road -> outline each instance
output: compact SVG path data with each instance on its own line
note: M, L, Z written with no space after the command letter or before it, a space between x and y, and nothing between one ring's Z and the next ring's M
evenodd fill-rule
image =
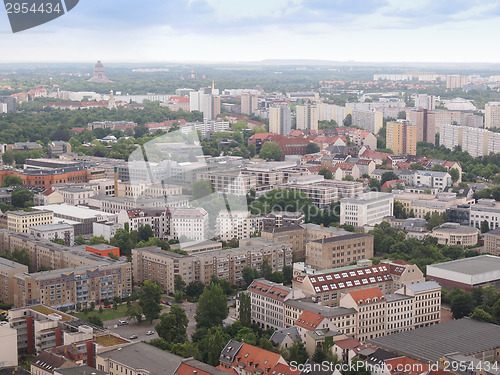
M138 339L133 339L134 342L141 341L151 341L149 340L159 337L154 327L159 323L159 319L155 320L152 324L148 324L147 322L137 323L133 318L128 325L118 326L118 320L127 320L127 318L121 318L105 321L104 323L104 327L124 338L128 339L133 335L137 335ZM191 338L196 329L195 312L196 314L196 304L186 301L179 304L185 311L189 321L187 329L188 338ZM229 313L228 317L224 321L224 326L232 324L237 320L236 311L234 304L234 300L228 301ZM168 313L171 307L167 306L161 312L161 314ZM154 331L154 335L145 335L148 330Z

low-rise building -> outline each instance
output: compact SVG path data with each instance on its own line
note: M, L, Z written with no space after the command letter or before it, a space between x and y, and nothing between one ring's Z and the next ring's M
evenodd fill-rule
M315 240L308 242L306 246L306 263L318 270L330 269L336 267L346 266L353 262L363 259L368 259L373 257L373 235L354 233L353 234L343 235Z
M464 247L473 246L477 244L480 231L474 227L464 226L454 223L446 223L434 228L431 233L431 236L438 238L438 243L442 245L454 245Z
M72 246L74 243L74 226L67 223L62 222L55 224L50 224L34 226L29 228L29 233L33 236L38 238L42 238L48 240L59 239L63 240L66 246Z
M262 218L251 215L248 211L229 211L225 210L218 213L216 221L216 237L217 237L224 241L228 241L235 238L238 239L248 239L261 230Z
M304 294L299 290L295 291L288 287L268 281L264 279L257 279L252 282L247 289L247 293L249 294L251 303L251 314L252 322L259 325L263 329L279 329L283 327L284 317L284 302L290 299L303 298Z
M250 189L255 189L257 186L257 177L253 175L244 174L238 169L234 170L218 171L212 171L208 173L201 173L197 175L197 180L207 180L211 181L212 187L216 192L244 196L250 192Z
M414 326L416 328L437 324L440 322L441 312L441 287L437 282L431 281L427 281L422 283L406 285L399 289L396 293L406 296L414 297L414 308L413 312Z
M479 256L440 263L427 266L427 277L437 282L442 286L446 288L453 288L457 287L462 289L472 291L474 288L497 283L500 279L500 258L492 255L481 255Z
M7 229L16 232L25 233L29 233L30 227L42 225L52 224L54 216L52 212L47 210L36 210L31 212L21 211L9 211L6 213L7 219Z
M500 255L500 228L498 228L486 233L484 236L484 248L485 252L495 255Z
M391 193L372 192L366 193L356 198L345 198L341 200L340 225L345 224L352 225L356 227L362 227L366 225L373 225L381 223L386 216L393 216L393 209L394 197Z

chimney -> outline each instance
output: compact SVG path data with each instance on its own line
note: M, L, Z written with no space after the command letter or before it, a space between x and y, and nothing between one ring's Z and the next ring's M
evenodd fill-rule
M405 283L404 288L404 295L406 296L407 295L406 290L407 287Z

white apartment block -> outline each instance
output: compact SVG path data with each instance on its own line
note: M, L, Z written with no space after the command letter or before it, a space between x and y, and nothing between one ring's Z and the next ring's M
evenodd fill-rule
M287 103L280 105L276 105L269 108L269 132L284 135L288 135L291 131L292 122L291 117L291 112L290 108Z
M260 230L262 225L262 219L258 217L250 215L249 211L220 211L216 220L216 237L224 241L228 241L235 238L240 239L248 239Z
M292 299L305 298L304 294L299 290L292 290L291 288L262 279L257 279L252 282L245 292L249 294L251 303L251 316L252 322L257 324L264 329L280 329L284 327L285 312L284 308L284 304L287 300Z
M415 171L415 185L417 186L430 187L438 190L439 191L443 191L447 187L452 185L451 176L447 172L427 171Z
M435 109L436 97L432 95L424 94L416 94L415 97L415 107L423 108L429 110L433 110Z
M385 335L410 330L414 328L414 316L413 318L415 298L411 296L395 293L394 294L385 294L386 302L386 309L385 313L386 317L385 322L386 323L385 330Z
M252 188L255 189L257 186L257 177L254 175L244 174L238 169L232 169L234 170L215 171L197 174L197 180L207 180L211 181L212 188L218 193L229 194L233 194L239 196L244 196L249 193Z
M356 227L362 227L365 225L373 225L381 223L384 217L393 215L393 209L394 197L391 193L370 192L362 195L356 198L346 198L341 200L340 225L345 224L352 225Z
M442 125L440 135L440 144L452 150L459 145L462 150L468 152L471 156L476 157L487 155L498 152L500 145L500 133L491 132L485 129L451 125Z
M64 240L66 246L74 246L74 229L73 225L62 222L55 224L50 224L34 226L29 228L29 231L31 235L38 238L42 238L50 241L54 239L60 239Z
M206 210L202 208L179 208L171 210L171 234L176 240L184 237L190 240L201 241L208 239L209 216Z
M413 309L414 328L422 327L437 324L440 322L441 307L441 286L434 281L427 281L422 283L412 284L404 286L395 293L414 297L414 311Z
M383 118L384 116L382 112L372 111L368 111L352 110L352 125L358 126L374 134L378 134L379 130L383 127Z
M487 221L491 230L495 229L499 227L500 219L500 205L495 200L491 199L480 199L477 204L470 206L470 225L477 228L481 228L481 224L483 221Z
M500 102L490 102L485 104L485 127L488 128L500 128Z
M298 105L296 108L296 129L303 130L318 130L318 108L314 105L308 103L304 105Z

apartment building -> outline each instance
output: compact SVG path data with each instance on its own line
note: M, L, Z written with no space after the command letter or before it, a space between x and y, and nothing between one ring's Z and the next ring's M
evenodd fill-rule
M345 224L352 225L356 227L362 227L365 225L373 225L381 223L384 217L393 215L393 205L394 197L391 193L371 192L360 195L356 198L345 198L341 200L340 225Z
M486 233L484 236L484 240L485 252L495 255L500 255L500 229L498 228Z
M368 111L353 109L352 112L352 125L361 127L361 128L366 130L374 134L378 134L378 133L383 126L383 119L384 115L383 112L375 111Z
M477 204L471 205L470 210L470 226L480 228L483 221L487 221L491 230L499 228L500 218L500 205L493 199L479 199Z
M220 211L216 220L216 237L224 241L228 241L235 238L240 239L248 239L255 234L258 233L262 226L262 218L251 215L246 211Z
M396 155L400 154L411 155L416 155L417 135L417 126L407 121L402 121L398 122L387 122L387 142L386 147L392 150Z
M182 255L164 251L156 247L132 250L132 259L134 279L138 282L146 280L156 281L167 293L174 292L174 278L179 274L187 284L193 281L199 281L209 285L212 275L227 280L232 284L237 285L243 283L243 268L247 266L254 268L260 271L266 258L273 272L282 271L284 266L292 264L292 250L288 244L276 243L260 238L253 238L245 241L240 241L240 247L231 249L206 251L190 255Z
M415 328L414 320L415 298L411 296L395 293L385 295L385 303L386 307L385 316L385 335L410 330Z
M488 155L492 152L496 153L500 146L500 133L491 132L486 129L452 125L444 125L441 127L440 138L440 145L453 150L458 146L464 151L468 152L471 156L476 157Z
M180 239L184 238L191 241L201 241L209 239L209 214L204 208L193 208L187 207L185 208L176 208L171 210L171 236L175 239Z
M132 250L132 271L135 282L139 283L148 280L157 282L161 289L168 292L174 292L175 278L180 275L187 284L194 281L201 281L195 277L195 258L191 256L187 256L162 250L158 247L147 247Z
M400 260L388 260L382 262L377 266L367 266L372 262L368 261L358 262L358 265L336 268L328 270L318 271L309 268L299 263L294 263L294 273L293 288L301 289L307 297L324 306L337 306L341 296L347 292L369 288L377 286L385 294L395 292L400 286L418 284L425 281L423 274L417 266Z
M414 309L413 311L414 327L417 328L437 324L440 322L441 310L441 287L436 281L427 281L419 283L406 285L396 291L397 294L401 294L405 296L410 296L414 298Z
M105 262L98 266L91 267L83 266L28 274L28 273L17 274L13 277L15 281L14 296L14 306L19 307L41 304L57 308L65 307L73 310L78 302L85 307L90 306L91 302L98 302L116 297L124 298L130 295L132 291L132 277L130 263L116 261L111 263Z
M420 193L412 193L395 191L397 192L393 192L394 196L394 201L402 202L404 211L408 216L412 211L416 218L425 218L426 215L436 212L441 214L454 207L467 204L468 202L467 198L463 197L457 197L455 193L437 193L436 195Z
M153 197L162 197L169 196L182 195L182 186L178 185L151 184L147 184L143 182L136 182L132 183L129 181L124 182L119 182L116 196L120 197L131 198L137 198L142 196Z
M0 257L0 301L7 304L14 304L14 275L20 273L28 273L28 266Z
M42 238L50 241L54 239L59 239L63 240L66 246L74 246L74 226L63 222L62 223L41 225L30 227L29 230L30 235L38 238Z
M199 173L196 180L208 180L211 182L213 190L220 193L244 196L250 192L250 189L255 189L257 186L257 179L255 175L243 174L238 168L237 170L215 171L208 173Z
M340 306L355 309L357 312L358 325L357 330L357 338L361 341L378 337L385 335L386 329L386 298L378 287L355 291L352 291L344 295L340 300Z
M500 102L490 102L485 104L485 128L500 128Z
M434 144L435 142L435 122L429 120L429 110L419 107L421 108L415 108L407 112L407 121L412 124L416 126L416 129L411 129L412 132L416 130L415 134L416 136L416 141L422 141Z
M268 281L264 279L257 279L252 282L245 292L249 294L251 303L251 314L252 322L259 325L263 329L279 329L283 328L284 320L284 303L290 299L296 299L305 297L301 291L296 291L288 287Z
M253 115L254 111L258 108L258 96L257 94L247 93L242 93L241 96L241 113L249 115Z
M323 238L308 242L306 246L306 263L318 270L322 270L346 266L355 261L373 257L373 235L356 233L354 234L343 235L332 237Z
M296 105L296 129L303 130L318 130L318 110L317 106L309 103L304 104L306 105Z
M282 135L288 135L291 131L292 123L291 112L290 107L286 104L276 104L269 108L269 132Z
M31 212L21 211L9 211L6 213L7 219L7 229L16 232L25 233L29 233L31 227L42 225L52 224L54 219L53 212L45 210L36 210Z
M17 334L16 330L10 327L9 323L4 321L0 321L0 363L2 367L0 369L5 371L9 371L8 367L15 366L12 370L12 375L17 375L18 358L17 347Z
M447 187L452 185L452 180L450 175L446 172L429 171L417 170L415 173L415 185L423 187L429 187L434 189L438 191L443 191Z

